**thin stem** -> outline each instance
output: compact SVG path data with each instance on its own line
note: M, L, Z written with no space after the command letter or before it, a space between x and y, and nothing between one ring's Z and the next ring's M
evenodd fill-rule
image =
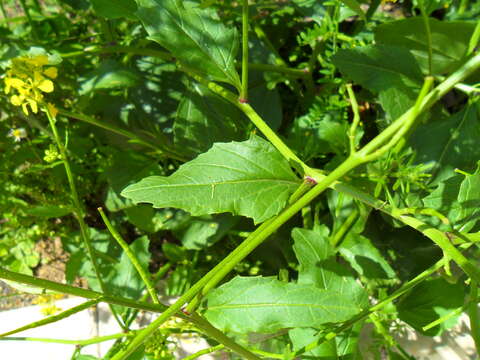
M137 271L142 279L152 300L156 304L160 304L154 285L151 280L149 275L140 263L138 259L129 246L118 232L113 226L104 212L102 208L97 208L107 228L112 236L118 243L122 248Z
M432 37L429 19L428 15L426 12L424 0L420 0L420 9L425 28L427 38L428 54L428 67L429 71L427 75L432 76L432 60L433 56L432 43Z
M101 289L103 293L107 293L106 289L94 252L89 233L89 229L84 220L84 210L79 198L73 174L68 159L66 148L60 138L56 125L56 118L54 118L47 106L45 109L54 138L61 155L68 181L75 211L75 216L80 227L81 236L85 246ZM113 306L109 305L113 315L121 327L123 328L124 324L119 318Z
M347 218L342 224L339 229L335 232L331 238L330 242L333 247L336 247L343 238L344 236L350 229L357 219L360 212L356 209L354 209Z
M84 340L77 340L55 339L47 338L25 337L12 337L0 338L0 340L11 341L32 341L48 343L69 344L74 345L85 346L99 343L111 340L119 339L120 338L132 336L133 332L128 333L120 333L98 337L93 338Z
M183 358L183 360L192 360L196 359L201 356L204 355L209 354L223 349L226 347L222 344L221 344L201 350L195 353Z
M91 300L55 315L50 316L44 319L40 320L10 331L0 334L0 338L7 336L26 330L42 326L59 321L72 315L78 312L82 311L91 307L102 301L102 297L100 297L95 299Z
M464 311L464 307L460 307L451 311L445 315L426 325L422 327L422 331L427 331L432 328L441 324L453 317L459 315ZM475 306L477 306L476 303Z
M468 5L469 1L470 0L461 0L461 2L458 10L458 14L460 14L460 15L464 13Z
M97 299L101 297L103 302L111 304L119 305L146 311L149 311L158 313L164 311L167 307L161 304L152 304L129 299L123 297L103 294L99 292L87 289L72 286L51 281L23 274L10 271L0 267L0 279L3 279L30 285L36 287L59 293L67 294L88 299Z
M248 0L243 0L242 13L242 80L240 96L240 102L248 102L248 73L249 45L248 41L249 19L249 7Z
M470 329L471 335L474 341L477 353L480 353L480 321L478 311L478 282L472 279L470 285L470 303L467 309L468 314L470 322Z
M159 152L164 155L173 159L181 161L187 161L188 159L180 154L176 153L174 150L170 149L170 146L166 144L169 141L165 138L160 139L166 145L162 146L158 146L157 144L143 139L134 133L111 124L99 121L93 117L83 114L71 112L61 109L60 109L58 113L67 117L82 121L107 130L122 136L130 139L132 142L140 144Z
M469 41L469 45L468 47L467 54L465 55L470 56L474 52L476 47L477 47L480 37L480 21L477 21L477 23L473 33Z
M352 109L354 115L351 126L350 125L348 137L349 135L350 153L351 154L352 154L356 151L356 147L355 140L356 130L360 121L360 115L358 103L356 99L355 93L353 91L352 86L351 84L347 84L347 90L349 97Z

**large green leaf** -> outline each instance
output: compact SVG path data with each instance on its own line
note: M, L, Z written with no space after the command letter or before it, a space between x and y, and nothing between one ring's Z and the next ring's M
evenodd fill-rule
M416 286L409 294L402 298L397 307L399 318L407 323L417 330L430 336L440 335L444 330L449 328L456 324L458 317L450 318L439 325L427 331L423 331L422 327L450 313L463 305L465 293L464 294L465 287L460 283L452 284L441 278L427 280Z
M480 148L477 143L480 136L479 115L479 105L475 103L463 108L465 109L447 119L441 118L419 126L412 135L409 141L417 154L416 160L420 163L432 164L433 182L438 182L454 175L454 169L457 168L467 171L474 171L476 167L477 162L480 158Z
M239 88L240 80L234 64L239 44L237 31L234 27L228 28L221 23L213 10L207 9L202 9L192 2L175 0L136 0L138 5L137 15L141 20L151 39L157 42L171 52L177 60L187 67L205 77L215 80L229 83Z
M429 18L429 22L431 34L432 66L432 71L433 75L441 75L455 70L462 62L466 54L468 48L469 42L475 27L475 22L464 22L458 21L454 22L442 21L433 18ZM428 60L429 48L428 35L424 21L421 17L412 17L405 19L385 23L375 28L375 39L378 44L390 45L403 47L411 52L418 62L422 69L424 74L428 74Z
M294 250L300 265L299 269L298 284L312 284L319 288L337 292L340 297L349 299L358 307L365 307L368 303L367 294L348 270L336 261L335 251L329 243L328 228L322 226L316 231L304 229L296 228L291 232L294 240Z
M214 290L207 296L205 317L215 326L223 331L232 331L244 333L249 332L260 332L265 333L274 332L280 329L294 327L317 327L323 324L345 321L358 313L361 309L351 298L343 296L338 292L321 289L313 285L288 283L279 281L275 278L255 277L235 277L234 279Z
M246 138L245 120L242 112L233 105L210 91L209 89L202 85L194 83L191 90L187 92L179 105L174 125L174 137L175 145L191 155L196 155L207 150L216 142L223 142L235 140L242 140Z
M217 143L207 152L200 155L195 159L182 165L175 173L168 177L156 176L148 177L135 184L128 186L121 194L137 203L151 203L156 208L169 207L181 208L195 216L216 213L228 212L253 218L256 223L261 222L277 214L285 205L290 195L298 186L299 182L288 163L282 156L271 144L256 136L252 136L249 140L242 142Z

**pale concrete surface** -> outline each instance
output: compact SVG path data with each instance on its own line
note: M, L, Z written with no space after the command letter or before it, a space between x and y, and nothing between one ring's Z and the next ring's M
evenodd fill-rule
M10 336L78 340L88 339L93 337L113 334L121 332L120 328L111 315L108 306L103 303L98 306L97 310L88 309L60 321L37 328L27 330ZM31 341L2 341L0 343L0 360L29 360L33 358L37 360L69 360L76 346L62 344ZM41 305L34 305L0 312L0 334L45 318L40 311ZM200 337L190 338L180 337L171 340L179 343L179 349L176 353L176 357L180 359L199 350L209 347L208 343ZM82 354L91 355L101 358L110 348L114 341L109 341L87 346L82 349ZM56 306L62 309L63 311L83 303L86 299L76 298L55 301ZM141 318L141 323L143 327L155 318L146 312ZM199 360L214 360L211 355L203 355ZM136 323L131 328L136 329L140 324Z

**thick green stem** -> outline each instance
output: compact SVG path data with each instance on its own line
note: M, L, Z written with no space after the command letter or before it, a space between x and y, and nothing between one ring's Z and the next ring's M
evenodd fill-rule
M137 271L142 279L152 300L156 304L160 304L154 285L151 280L149 275L140 263L136 256L122 237L118 232L113 226L104 212L102 208L97 208L107 228L112 236L118 243L122 248Z
M248 0L243 0L242 9L242 79L240 97L240 102L248 102L248 73L249 45L248 41L249 21L249 9Z
M356 136L356 130L360 121L360 115L358 103L356 99L355 93L353 91L352 86L351 84L347 84L347 90L349 97L352 109L354 115L351 126L350 126L348 135L349 137L350 150L350 154L353 154L356 150L355 138Z

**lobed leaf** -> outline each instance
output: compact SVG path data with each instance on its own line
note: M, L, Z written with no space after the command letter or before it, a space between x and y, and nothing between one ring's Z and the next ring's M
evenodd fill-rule
M213 291L207 297L207 308L205 314L206 318L216 327L224 331L232 331L245 333L250 332L259 332L263 333L274 332L284 328L297 327L317 327L327 323L334 323L344 321L358 313L361 309L352 299L337 292L318 288L314 285L287 283L280 281L275 278L255 277L237 277Z
M189 212L195 216L226 212L251 217L257 223L264 221L277 214L286 204L290 195L298 187L299 182L288 163L282 156L271 144L256 136L252 136L249 140L242 142L217 143L207 152L200 155L195 159L182 165L175 173L168 177L156 176L147 177L135 184L129 186L123 190L122 195L136 203L151 203L155 208L170 207L179 208Z
M150 38L169 50L181 63L203 77L229 83L240 89L240 80L235 68L235 61L239 44L236 28L228 28L219 21L213 10L199 8L194 2L173 0L136 0L138 7L137 15L143 24Z

